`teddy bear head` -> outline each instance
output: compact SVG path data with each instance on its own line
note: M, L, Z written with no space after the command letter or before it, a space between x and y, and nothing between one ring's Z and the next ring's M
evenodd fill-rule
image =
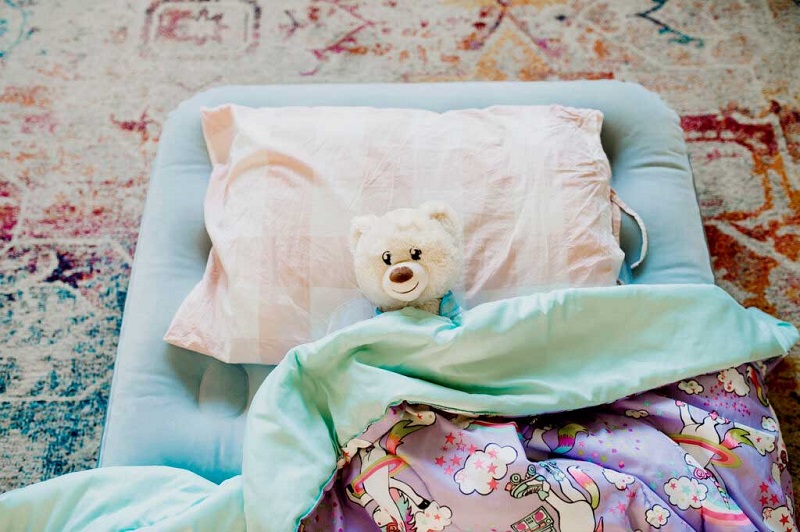
M436 302L459 282L462 269L461 227L457 216L453 209L443 202L428 202L417 208L402 208L391 211L381 216L368 215L354 218L351 225L350 244L354 256L356 279L361 290L370 301L383 311L395 310L408 306L425 308Z

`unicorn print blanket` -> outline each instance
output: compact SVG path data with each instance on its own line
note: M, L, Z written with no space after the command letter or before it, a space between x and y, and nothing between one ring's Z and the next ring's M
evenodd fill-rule
M302 530L347 530L420 531L463 530L569 532L615 530L793 530L791 487L786 471L786 453L775 419L763 393L764 364L755 363L686 380L601 407L571 413L519 418L462 415L418 405L401 404L390 408L386 416L344 447L338 475L310 516L303 520Z

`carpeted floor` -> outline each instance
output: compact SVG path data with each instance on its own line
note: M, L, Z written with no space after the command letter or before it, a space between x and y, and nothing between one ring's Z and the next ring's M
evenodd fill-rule
M195 92L220 84L478 80L615 79L637 81L658 92L679 111L690 147L705 224L718 282L742 301L800 325L800 4L797 0L630 0L611 2L572 0L167 0L138 1L0 0L0 491L94 465L99 444L121 318L150 166L167 111ZM770 394L782 424L796 480L800 473L800 363L796 356L783 363L771 381Z

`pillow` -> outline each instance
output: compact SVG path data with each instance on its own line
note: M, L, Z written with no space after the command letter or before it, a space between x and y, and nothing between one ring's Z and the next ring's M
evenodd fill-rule
M234 363L278 363L290 348L325 335L332 314L360 299L348 244L348 230L352 216L417 205L428 200L444 200L456 209L464 223L465 277L455 293L467 308L491 300L565 287L615 285L624 257L615 234L620 220L612 208L609 163L600 143L601 112L560 106L501 106L436 113L427 110L323 107L250 108L228 105L201 112L204 134L213 168L205 202L205 222L212 246L204 276L182 303L164 339L172 344Z

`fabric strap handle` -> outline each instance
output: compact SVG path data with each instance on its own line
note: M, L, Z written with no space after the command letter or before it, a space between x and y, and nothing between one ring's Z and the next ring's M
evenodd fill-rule
M644 222L640 216L621 199L615 191L611 188L611 201L619 207L621 211L626 213L635 220L640 230L642 237L642 244L640 254L638 258L631 266L631 270L637 268L644 260L647 254L648 248L648 237L646 228Z

